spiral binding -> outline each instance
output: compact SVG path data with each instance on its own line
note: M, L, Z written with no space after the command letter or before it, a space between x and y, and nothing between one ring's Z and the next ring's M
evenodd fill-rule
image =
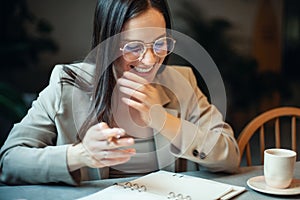
M174 173L172 176L180 178L184 177L184 175L180 174Z
M116 184L122 186L123 186L124 189L138 190L136 191L140 192L145 192L147 189L145 185L141 185L140 187L137 183L132 184L131 182L126 182L124 185L120 184Z
M181 200L192 200L192 198L188 195L184 197L184 195L180 194L181 193L177 194L173 192L169 192L168 196L167 197L168 199Z

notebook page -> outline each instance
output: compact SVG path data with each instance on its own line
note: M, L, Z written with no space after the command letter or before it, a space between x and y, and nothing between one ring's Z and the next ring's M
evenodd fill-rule
M214 184L219 186L220 187L222 185L226 187L231 187L231 191L229 191L229 192L222 195L217 198L220 198L222 200L226 200L230 199L235 196L245 191L246 189L245 187L239 186L228 184L223 183L211 180L198 178L197 177L189 176L184 176L187 178L193 179L197 181L198 183L198 180L203 181L210 182Z
M245 191L246 189L245 187L237 186L233 186L233 190L231 191L227 194L226 194L219 199L223 200L228 200L241 193Z

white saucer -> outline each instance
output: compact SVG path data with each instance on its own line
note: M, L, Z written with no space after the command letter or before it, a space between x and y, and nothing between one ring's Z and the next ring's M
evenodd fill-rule
M251 189L264 193L278 195L295 195L300 194L300 180L298 179L293 179L292 183L291 184L288 188L282 189L273 188L267 185L266 185L265 181L264 176L258 176L250 178L247 182L247 184Z

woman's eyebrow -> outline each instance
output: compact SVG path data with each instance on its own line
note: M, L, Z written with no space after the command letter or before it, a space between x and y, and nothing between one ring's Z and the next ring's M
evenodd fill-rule
M145 42L142 40L138 40L130 39L132 40L128 39L124 39L124 40L121 41L124 42L134 42L132 41ZM153 42L162 37L164 37L168 34L165 33L155 38L154 41L151 42Z

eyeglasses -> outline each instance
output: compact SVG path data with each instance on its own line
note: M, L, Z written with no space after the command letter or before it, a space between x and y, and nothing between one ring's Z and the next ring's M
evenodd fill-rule
M140 61L143 57L148 48L152 48L155 55L159 57L164 57L170 54L174 49L176 41L172 38L170 37L162 37L151 43L146 43L139 41L134 41L126 43L120 50L124 53L123 54L124 59L130 62L139 60Z

